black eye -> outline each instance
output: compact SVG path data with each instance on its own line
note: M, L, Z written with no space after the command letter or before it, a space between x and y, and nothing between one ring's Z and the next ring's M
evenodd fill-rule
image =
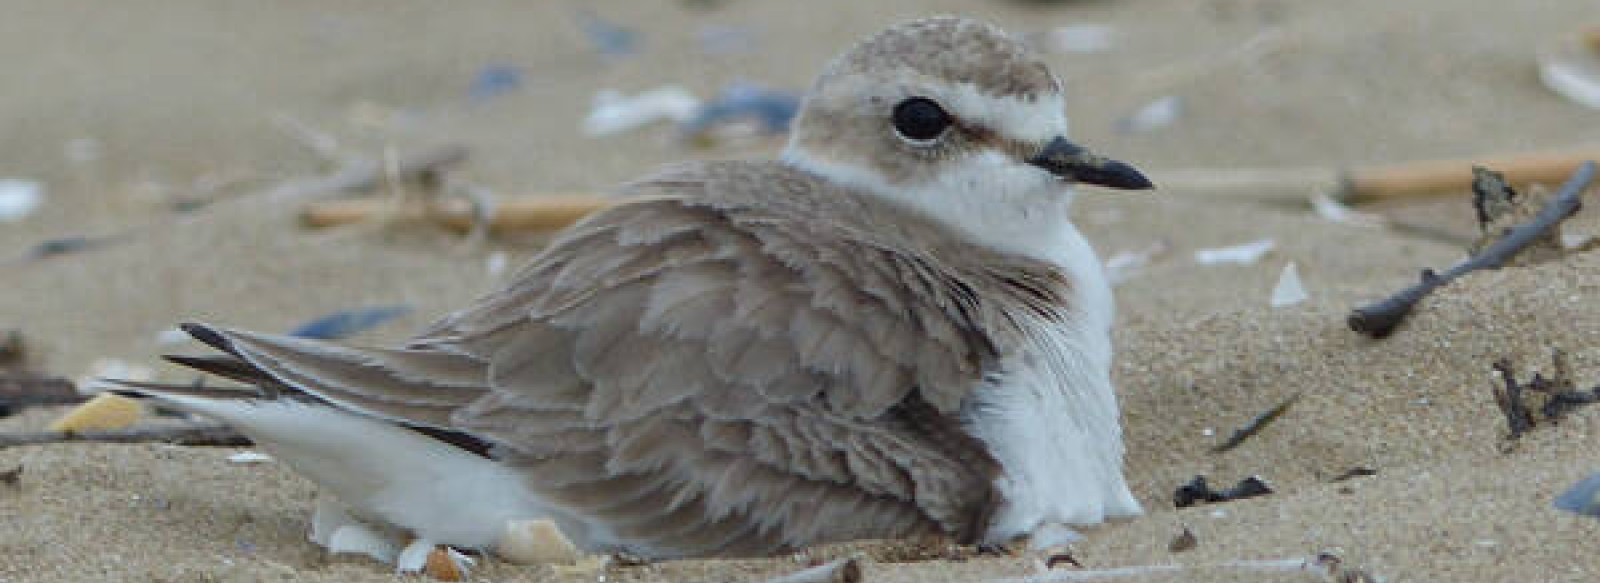
M951 117L934 101L921 97L912 97L897 104L893 110L892 119L895 130L903 137L909 140L923 142L932 140L940 136L952 123Z

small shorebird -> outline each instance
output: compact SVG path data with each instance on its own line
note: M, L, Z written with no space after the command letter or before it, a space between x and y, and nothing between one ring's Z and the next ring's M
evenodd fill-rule
M229 423L362 517L417 537L407 552L437 544L489 549L508 520L549 518L582 549L658 557L765 554L828 541L944 534L966 542L995 543L1141 512L1125 482L1119 413L1110 377L1113 300L1100 261L1067 216L1073 183L1142 190L1151 184L1131 166L1095 155L1069 141L1060 83L1021 43L990 24L941 16L904 23L869 37L830 64L806 97L781 160L700 163L671 168L625 187L630 201L595 214L561 234L503 289L445 317L400 347L366 348L196 324L184 329L222 354L171 359L249 385L229 391L129 383L125 392Z

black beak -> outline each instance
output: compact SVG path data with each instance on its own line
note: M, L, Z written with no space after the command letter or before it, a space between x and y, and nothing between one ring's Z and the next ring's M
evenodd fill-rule
M1110 188L1130 190L1150 189L1155 186L1138 170L1126 163L1102 157L1061 137L1056 137L1038 154L1028 159L1028 163L1039 167L1065 181L1096 185Z

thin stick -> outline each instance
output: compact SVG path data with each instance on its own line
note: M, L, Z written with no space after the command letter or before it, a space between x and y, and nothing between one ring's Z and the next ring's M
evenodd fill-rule
M73 382L66 378L26 374L2 374L0 378L0 417L30 406L77 404L85 401L89 398L78 393Z
M139 427L119 430L72 432L46 432L0 433L0 449L20 446L75 442L120 443L166 443L189 446L246 446L253 442L226 426L210 424L195 424L191 425L152 427Z
M1345 168L1325 167L1176 169L1150 172L1151 180L1162 190L1248 200L1275 200L1303 202L1316 193L1324 194L1340 202L1357 203L1390 198L1460 192L1470 189L1473 177L1472 166L1486 166L1502 172L1508 183L1519 187L1534 183L1556 183L1573 173L1583 162L1600 158L1600 147L1590 145L1551 151L1499 154L1453 159L1409 161L1382 165L1368 165Z
M1270 409L1254 418L1244 426L1233 432L1226 441L1212 448L1212 453L1222 453L1232 450L1259 432L1278 418L1284 413L1301 397L1301 393L1295 393Z
M1478 254L1456 265L1440 276L1431 269L1423 271L1420 282L1399 292L1384 300L1356 308L1346 321L1351 329L1374 338L1385 338L1408 316L1422 299L1436 289L1470 272L1483 269L1495 269L1504 265L1519 252L1541 238L1580 208L1582 195L1595 176L1595 162L1589 161L1582 164L1560 189L1555 197L1530 221L1514 228L1504 237L1490 245Z
M1178 564L1133 566L1088 570L1054 570L1043 574L995 581L990 583L1065 583L1119 579L1144 580L1155 574L1207 571L1233 571L1287 573L1299 572L1320 582L1330 570L1314 558L1291 558L1270 560L1241 560L1207 564Z
M596 211L627 200L593 195L565 195L517 196L494 201L492 213L481 213L481 207L466 199L451 199L435 201L428 207L417 209L417 214L425 216L453 229L466 231L487 223L489 229L505 231L552 231L561 229ZM307 206L301 217L307 226L318 228L342 225L364 221L379 216L385 204L382 200L364 199L317 201Z
M287 181L253 196L244 197L290 201L324 196L335 193L370 189L379 185L387 178L398 180L421 178L466 160L467 148L459 145L446 145L406 155L388 156L393 165L387 165L381 160L362 160L353 162L331 175Z

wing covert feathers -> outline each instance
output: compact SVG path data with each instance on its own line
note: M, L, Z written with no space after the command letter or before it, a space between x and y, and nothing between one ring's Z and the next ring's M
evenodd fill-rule
M1001 351L1019 341L1010 317L1021 310L1069 318L1066 281L1057 272L1023 260L975 250L887 205L837 190L782 164L736 163L685 166L630 187L638 199L593 215L561 235L502 291L442 320L401 349L357 349L301 339L200 327L198 336L280 382L374 415L466 432L494 443L503 461L526 469L530 488L615 532L619 545L652 556L757 554L824 541L944 531L971 540L985 528L999 466L955 417L965 396L992 373Z

